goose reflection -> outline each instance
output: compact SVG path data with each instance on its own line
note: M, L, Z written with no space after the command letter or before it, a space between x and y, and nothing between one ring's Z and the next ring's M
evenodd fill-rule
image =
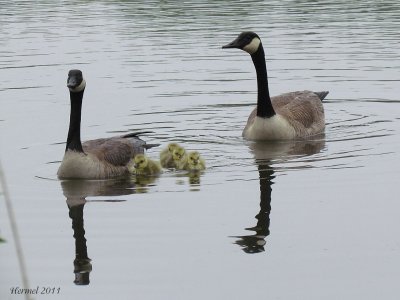
M85 237L84 220L84 214L83 212L85 204L89 202L121 202L126 200L86 200L86 197L91 196L118 196L132 194L135 192L135 185L131 180L125 179L127 180L71 180L61 181L61 185L69 211L69 216L72 220L73 236L75 240L75 258L73 262L74 266L75 279L74 282L77 285L87 285L91 282L89 277L92 270L92 264L91 260L88 256L87 241Z
M234 243L240 246L245 253L258 253L265 252L266 238L270 233L270 221L272 186L276 177L274 169L274 164L310 156L319 152L324 148L325 144L323 139L318 140L279 142L256 142L249 144L250 151L253 153L258 170L259 175L260 197L260 209L258 213L255 217L257 221L256 225L244 229L255 233L251 235L233 236L237 239ZM310 167L303 164L302 168Z

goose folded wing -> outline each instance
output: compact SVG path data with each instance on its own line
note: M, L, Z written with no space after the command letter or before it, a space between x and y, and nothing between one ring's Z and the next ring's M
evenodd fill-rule
M90 153L96 156L100 160L105 161L115 166L126 166L133 157L135 153L132 144L127 140L123 138L111 138L107 139L99 139L87 141L82 144L85 153Z
M293 126L299 130L302 128L306 129L316 125L320 120L324 113L322 104L318 97L315 93L307 91L303 91L301 92L297 92L285 94L287 96L279 99L276 103L281 104L276 108L277 113L283 115Z

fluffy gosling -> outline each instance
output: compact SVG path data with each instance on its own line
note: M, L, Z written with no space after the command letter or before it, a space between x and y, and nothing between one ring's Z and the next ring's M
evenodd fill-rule
M196 171L205 170L205 168L206 168L204 159L200 156L199 152L195 151L191 151L193 152L189 152L186 159L186 163L184 165L184 170L192 171Z
M174 163L174 167L177 169L181 170L184 169L185 163L186 165L187 157L186 150L182 147L181 146L177 146L173 151L172 155Z
M134 167L135 167L134 171L136 175L156 175L160 173L161 173L161 165L156 161L150 159L143 154L137 154L134 158Z
M177 147L181 147L176 143L169 143L167 147L162 150L160 154L160 162L162 167L167 168L173 168L175 167L175 163L173 157L173 152Z

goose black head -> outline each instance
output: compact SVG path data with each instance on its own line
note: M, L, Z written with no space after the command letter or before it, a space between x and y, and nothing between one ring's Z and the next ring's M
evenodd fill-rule
M86 83L84 79L81 71L76 69L74 69L69 71L68 76L67 82L67 86L71 92L80 92L85 89Z
M221 47L224 48L237 48L243 50L247 52L251 55L255 53L258 49L261 43L261 41L259 37L256 33L249 31L245 32L240 33L238 37L230 43L224 46Z

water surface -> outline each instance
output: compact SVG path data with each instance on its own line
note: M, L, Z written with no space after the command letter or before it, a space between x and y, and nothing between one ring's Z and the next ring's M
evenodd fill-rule
M0 1L0 153L20 234L31 287L61 287L56 299L101 299L134 297L140 299L234 299L253 297L273 299L399 299L400 259L398 182L400 65L398 45L400 6L396 1L366 1L359 3L344 1L189 1L147 1L143 3L119 1L37 1ZM157 159L160 149L172 141L182 143L187 149L200 151L209 168L198 177L182 172L167 171L157 178L78 182L58 181L56 175L68 129L69 97L66 85L67 71L73 68L82 69L87 82L83 105L82 136L84 140L141 130L152 131L142 138L162 146L147 153ZM252 143L242 139L241 132L256 100L255 73L249 55L239 50L222 50L221 46L229 42L243 30L254 30L261 36L265 48L271 95L298 90L331 91L324 102L327 126L325 135L309 141L284 143ZM8 241L0 245L0 299L15 299L9 288L22 285L8 214L0 197L0 236Z

